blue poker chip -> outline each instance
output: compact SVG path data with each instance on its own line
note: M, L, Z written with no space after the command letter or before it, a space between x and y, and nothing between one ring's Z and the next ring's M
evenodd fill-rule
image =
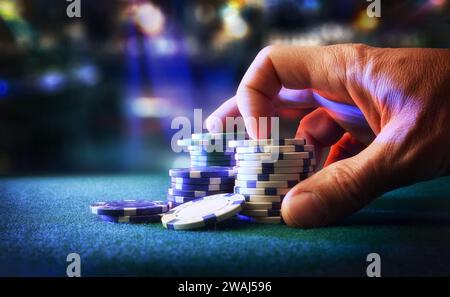
M171 186L172 189L187 191L209 191L207 192L216 191L226 191L230 190L232 193L234 184L223 184L203 185L198 185L184 184L172 183Z
M104 201L92 203L90 207L92 213L100 215L115 216L130 216L151 215L160 214L168 211L169 209L167 202L163 201L141 200L119 200L115 201Z
M168 194L174 196L194 197L202 197L210 195L221 194L219 193L223 193L226 191L211 191L191 190L181 190L169 188L168 190ZM232 192L232 191L233 190L229 191Z
M233 177L223 177L199 178L187 178L171 177L171 183L184 184L200 185L207 184L205 185L222 184L230 184L234 183L235 178Z
M211 167L200 167L182 168L170 169L168 174L172 177L195 178L223 177L235 177L236 173L235 168L231 167L209 166Z
M103 221L105 221L115 223L128 223L135 224L150 223L161 222L161 220L162 214L156 214L154 215L149 215L127 216L117 216L101 215L97 216Z

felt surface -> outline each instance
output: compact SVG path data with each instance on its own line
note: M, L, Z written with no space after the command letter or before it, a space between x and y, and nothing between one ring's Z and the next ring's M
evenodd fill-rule
M65 276L67 254L75 252L81 256L81 276L96 275L199 276L270 276L365 275L367 265L366 256L373 252L380 253L382 262L382 275L450 275L450 176L418 184L388 193L338 226L308 230L294 229L284 225L260 225L237 221L222 222L216 229L178 232L164 229L161 224L133 225L108 223L97 220L89 211L89 203L100 200L151 198L157 200L165 199L166 190L170 182L166 173L150 175L111 176L25 177L0 178L0 275L48 275Z

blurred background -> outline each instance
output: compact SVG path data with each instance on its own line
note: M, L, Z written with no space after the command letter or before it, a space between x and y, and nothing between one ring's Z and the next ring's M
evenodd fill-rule
M66 13L68 3L64 0L0 0L0 175L126 172L159 170L182 165L189 157L171 152L170 139L176 131L170 128L171 120L177 116L193 117L193 108L202 108L204 118L224 100L233 95L242 75L259 50L267 44L322 45L349 42L361 42L376 46L393 47L433 47L450 48L450 16L448 0L381 1L381 18L369 18L365 10L370 3L365 0L279 0L193 1L174 0L148 1L126 0L81 0L81 18L69 18Z

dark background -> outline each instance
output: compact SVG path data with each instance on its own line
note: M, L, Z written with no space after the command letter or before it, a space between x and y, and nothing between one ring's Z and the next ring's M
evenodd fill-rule
M81 18L68 18L65 11L69 2L61 0L0 0L0 175L18 174L151 171L186 164L188 158L173 153L170 147L171 136L177 131L170 129L171 120L176 116L193 117L193 108L202 108L205 117L224 100L233 95L242 75L258 51L266 45L275 43L305 45L322 45L347 42L361 42L376 46L395 47L450 47L450 5L447 0L381 1L381 18L367 18L366 8L369 3L364 0L326 1L322 0L274 1L193 1L171 0L158 1L106 0L81 0Z

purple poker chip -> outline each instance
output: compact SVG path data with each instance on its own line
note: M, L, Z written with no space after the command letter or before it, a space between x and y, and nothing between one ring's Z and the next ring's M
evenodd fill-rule
M139 200L118 200L116 201L111 201L97 202L93 203L90 207L92 213L100 215L115 216L115 217L122 216L131 216L152 215L164 213L169 210L169 204L165 201Z
M154 215L149 215L127 216L117 216L99 215L98 217L103 221L105 221L115 223L128 223L135 224L150 223L161 222L161 220L162 214L156 214Z

